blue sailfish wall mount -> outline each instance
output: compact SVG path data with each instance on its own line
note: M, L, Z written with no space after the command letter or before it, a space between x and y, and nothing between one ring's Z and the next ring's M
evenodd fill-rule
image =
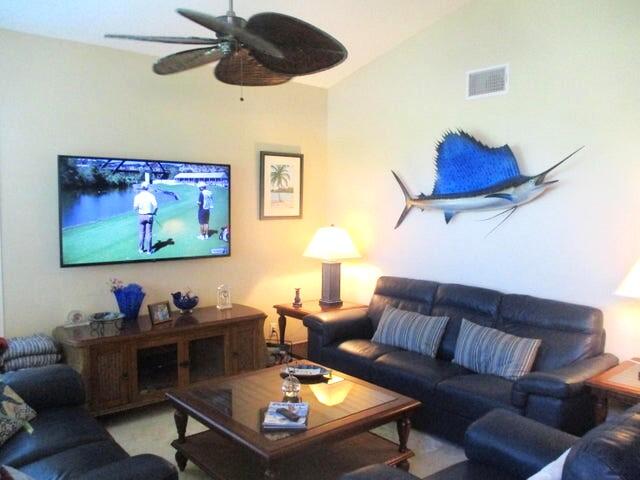
M422 193L413 197L395 171L391 171L399 184L405 199L405 206L394 228L399 227L412 209L417 208L423 211L427 209L437 209L443 211L447 225L457 213L467 211L490 210L503 210L491 219L507 214L494 230L504 223L520 206L537 198L559 180L546 181L547 175L582 149L584 145L545 171L533 176L522 175L514 154L508 145L494 148L489 147L462 130L455 132L447 131L437 145L435 163L436 179L431 196Z

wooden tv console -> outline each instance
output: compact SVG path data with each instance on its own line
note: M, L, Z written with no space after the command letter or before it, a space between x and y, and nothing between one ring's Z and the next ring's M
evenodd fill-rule
M135 323L125 325L120 331L112 322L101 325L56 328L53 334L63 347L66 362L79 372L85 381L89 411L96 416L164 401L167 390L219 377L264 367L265 349L263 326L266 315L261 311L251 307L235 304L232 309L218 310L215 306L195 309L192 314L172 313L171 321L153 326L148 316L141 316Z

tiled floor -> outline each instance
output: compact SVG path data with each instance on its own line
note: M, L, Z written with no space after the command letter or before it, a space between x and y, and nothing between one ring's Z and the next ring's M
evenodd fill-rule
M116 441L131 455L143 453L154 453L174 463L174 449L170 446L170 442L177 437L173 420L173 411L169 405L157 405L107 417L103 417L102 421ZM440 470L465 458L462 449L454 445L427 435L414 429L410 435L409 446L417 455L411 459L411 472L417 476L421 477ZM185 471L180 475L180 479L204 479L209 478L190 462ZM376 429L376 433L388 438L397 440L395 424L389 424ZM190 418L186 434L192 434L204 430L202 426Z

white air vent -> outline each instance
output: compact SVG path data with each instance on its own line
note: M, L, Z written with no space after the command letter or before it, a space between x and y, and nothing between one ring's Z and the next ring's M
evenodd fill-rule
M506 94L508 90L508 78L509 76L508 65L501 65L483 69L467 72L467 99L477 98L496 95Z

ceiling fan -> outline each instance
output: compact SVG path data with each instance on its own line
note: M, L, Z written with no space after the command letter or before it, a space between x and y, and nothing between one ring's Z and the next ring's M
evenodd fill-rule
M178 44L203 45L204 47L183 51L161 58L153 66L153 72L162 75L177 73L218 61L214 71L217 79L228 84L244 86L268 86L282 84L296 76L311 74L334 67L346 59L348 52L340 42L325 32L312 25L293 17L282 14L269 12L256 14L247 20L236 15L233 9L233 0L229 0L229 9L225 15L216 17L188 9L178 8L177 13L216 33L216 38L126 35L106 34L105 38L112 38Z

